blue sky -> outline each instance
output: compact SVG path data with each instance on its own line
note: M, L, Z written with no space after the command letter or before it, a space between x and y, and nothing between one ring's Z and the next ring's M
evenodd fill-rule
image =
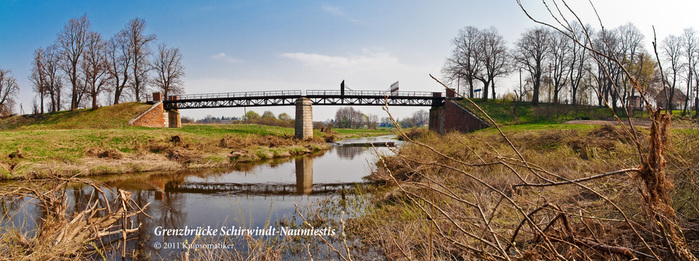
M269 90L337 89L343 79L351 89L386 89L393 82L400 81L401 90L442 91L427 74L441 75L439 70L452 49L451 40L460 28L467 26L496 27L511 47L525 29L536 26L521 11L514 0L472 1L383 1L375 0L353 1L67 1L0 0L0 67L12 70L22 89L18 101L28 114L34 96L28 79L33 50L54 43L57 34L69 19L87 14L92 23L92 29L108 39L122 28L133 17L143 18L147 23L146 31L157 35L158 41L181 50L186 68L185 89L187 93ZM661 6L653 1L596 1L597 9L609 29L632 21L646 36L646 48L650 48L651 25L655 25L660 39L669 33L676 34L686 27L699 28L698 20L692 12L698 10L694 1L667 0ZM244 109L184 110L182 115L200 118L206 116L241 116ZM594 22L587 0L570 1L587 21ZM320 120L333 117L336 107L315 107L314 118ZM524 1L534 14L543 17L545 11L538 1ZM511 79L501 79L499 92L503 93L516 84ZM253 108L260 113L264 110L292 113L292 108L281 107ZM415 108L393 108L398 117L409 116ZM379 108L359 107L364 112L386 116Z

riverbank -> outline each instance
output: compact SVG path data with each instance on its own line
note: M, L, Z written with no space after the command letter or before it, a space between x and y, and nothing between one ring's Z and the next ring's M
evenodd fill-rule
M442 137L426 132L416 139L423 145L411 144L401 147L397 155L385 157L376 164L381 168L370 178L385 184L371 194L372 202L363 212L367 215L348 221L348 234L363 243L360 249L375 249L388 259L520 259L632 259L636 257L671 256L670 250L662 246L663 229L655 225L653 210L647 207L648 190L637 171L648 151L647 130L641 128L637 146L631 135L619 127L582 125L518 126L504 129L505 137L493 130L486 130L468 134L449 134ZM669 199L679 227L684 234L689 249L699 249L699 189L697 179L699 156L696 152L699 145L697 129L672 129L665 152L667 180L671 181Z
M284 259L331 259L336 256L325 248L322 239L310 236L274 237L202 236L168 237L158 236L156 228L175 229L186 227L210 226L214 228L229 227L245 227L304 228L296 213L296 207L317 227L340 229L341 210L350 208L361 198L361 191L370 187L363 178L373 170L368 164L376 161L376 153L390 153L390 147L361 147L347 145L386 142L399 143L391 136L345 139L331 146L329 150L298 157L278 158L248 163L238 163L229 168L211 168L172 172L154 172L95 176L84 178L25 180L1 182L0 193L7 208L0 229L0 247L9 259L17 259L40 256L44 259L60 259L64 257L83 259L119 259L122 253L121 242L104 239L109 245L94 244L91 238L77 238L72 246L84 246L83 248L51 247L64 230L94 231L92 225L73 221L76 213L92 216L80 211L97 212L99 216L109 216L109 211L104 208L91 209L94 204L92 185L111 195L127 192L135 205L144 208L147 216L134 216L128 223L141 228L130 232L126 246L128 258L139 260L154 256L167 259L184 259L185 252L181 249L153 247L159 244L178 244L184 241L202 243L231 242L235 247L227 250L215 249L210 251L188 253L191 260L231 259L256 256L258 252L246 248L249 243L264 245L264 249L275 254L273 260ZM48 212L31 212L35 206L41 209L55 201L66 207ZM49 217L59 217L58 221L51 224L31 222L35 220L46 220ZM25 236L27 231L40 231L41 237ZM333 204L332 213L318 211ZM309 244L313 247L308 251L296 252L295 249L304 249ZM112 231L117 230L123 222L115 222ZM23 194L28 191L41 191L37 193ZM112 205L111 210L123 208ZM33 195L52 196L39 198ZM355 216L347 213L344 218Z
M128 126L119 128L85 129L42 128L38 127L22 128L0 131L0 179L27 179L57 176L84 176L159 171L177 171L206 168L225 168L244 162L252 162L267 159L289 157L320 152L329 148L325 141L330 134L335 140L351 137L389 134L389 131L364 130L338 131L334 134L315 133L315 139L303 141L293 138L293 129L269 126L237 124L238 125L185 125L179 129L160 129Z

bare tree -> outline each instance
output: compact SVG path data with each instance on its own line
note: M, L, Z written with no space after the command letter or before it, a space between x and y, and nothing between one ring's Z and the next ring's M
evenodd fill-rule
M593 42L592 48L598 51L593 53L593 57L597 63L597 71L596 75L597 83L598 101L600 106L609 105L615 111L617 107L617 102L619 95L619 90L615 86L619 85L622 70L622 66L618 63L616 61L619 56L619 47L620 41L618 35L618 31L614 30L600 30Z
M148 35L144 32L145 30L146 22L141 19L135 18L128 23L125 29L128 42L129 50L132 56L131 70L132 82L131 87L137 102L140 102L143 95L145 95L145 90L148 79L148 72L150 68L148 57L151 55L150 43L156 40L156 36L153 34Z
M670 63L667 74L665 81L666 81L669 86L668 90L664 92L666 96L667 103L665 108L667 112L668 111L673 109L672 102L674 101L675 91L676 86L681 68L681 55L682 42L680 38L674 35L670 35L664 39L663 44L663 48L662 50L666 61Z
M40 47L35 51L34 55L34 59L32 62L32 73L29 78L33 85L33 89L39 97L40 101L39 109L39 113L44 114L44 98L47 92L46 88L47 84L47 77L45 73L45 56L44 49Z
M336 112L334 126L341 128L353 128L355 129L360 128L365 125L366 119L365 115L358 110L351 107L344 107L337 110Z
M86 47L88 39L88 34L91 25L86 14L78 18L70 19L62 31L58 34L58 38L57 42L61 56L61 68L67 76L71 84L72 89L71 98L71 110L76 110L79 104L79 99L83 90L83 86L80 80L79 72L80 60Z
M100 34L95 32L88 32L88 39L85 52L83 56L82 63L83 74L85 78L85 86L87 93L92 97L92 109L97 109L98 107L97 101L99 95L105 88L109 80L109 76L107 68L107 63L106 44L102 39Z
M133 58L133 55L130 51L128 39L127 26L110 39L107 45L107 67L109 75L112 79L114 96L113 103L118 105L130 78L130 69Z
M366 115L366 119L367 128L370 129L375 129L378 127L379 123L379 119L377 115L373 114L368 114L370 115Z
M58 51L58 47L55 45L51 45L45 49L44 54L44 64L45 74L47 78L47 85L45 90L47 93L51 101L51 106L50 111L55 112L60 111L62 107L63 79L62 75L60 73L60 55Z
M166 99L170 95L183 93L183 83L182 79L185 74L184 67L181 62L182 56L178 48L169 48L164 44L160 44L154 61L152 62L153 68L157 75L153 80L154 85L161 90Z
M689 99L691 95L693 80L696 70L698 60L696 56L699 48L698 43L696 32L692 27L685 29L681 38L682 43L681 45L684 58L686 61L685 65L686 81L686 90L687 98L685 99L684 106L682 113L683 116L686 115L689 109Z
M569 63L569 70L568 68L572 98L572 104L577 104L577 95L583 79L587 71L589 71L588 64L588 60L586 47L590 47L591 42L584 37L585 31L578 22L571 23L571 28L578 39L584 39L581 45L573 43L571 47L571 59ZM584 27L588 28L591 26L586 26Z
M469 26L460 30L456 38L452 40L455 47L450 58L449 57L442 71L453 81L465 80L468 85L468 97L473 98L474 96L474 82L481 71L482 65L481 53L479 51L482 32L476 27Z
M543 70L543 64L549 53L550 44L548 44L552 34L545 28L540 27L527 30L522 36L515 46L517 46L514 57L517 62L522 65L524 69L530 73L533 82L532 91L532 104L537 105L539 102L539 95Z
M638 67L639 59L641 54L646 52L643 47L644 35L631 23L621 26L617 29L619 41L619 58L624 66L628 69L631 67ZM625 104L627 103L627 96L635 96L635 89L631 87L628 76L624 74L620 74L623 79L621 86L620 101Z
M568 37L562 33L557 32L553 32L549 41L551 54L550 57L552 69L551 75L553 86L553 103L560 103L560 92L565 85L567 84L571 61L575 55L572 51L573 42Z
M14 103L14 99L19 92L19 87L15 79L10 70L0 68L0 116L7 116L13 113L12 106Z
M492 99L496 99L495 88L495 78L509 73L507 60L508 56L508 52L504 38L499 34L495 28L491 27L490 29L481 32L481 39L477 49L481 56L483 72L476 75L476 78L480 80L483 84L483 94L482 99L486 101L489 93L488 88L491 87L492 95Z
M429 118L429 112L425 111L427 110L422 109L413 113L412 115L415 120L415 121L419 126L423 126L428 124Z

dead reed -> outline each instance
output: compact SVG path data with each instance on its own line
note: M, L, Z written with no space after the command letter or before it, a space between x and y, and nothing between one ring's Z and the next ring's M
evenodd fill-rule
M0 196L6 206L16 202L23 205L19 208L26 208L33 204L38 210L40 219L34 228L3 226L0 241L0 250L3 254L1 259L14 260L47 260L82 259L89 255L102 254L109 249L121 253L122 257L128 257L124 243L133 232L137 231L140 225L133 224L130 220L135 215L145 215L144 209L149 205L139 206L132 200L129 192L118 189L108 189L92 180L55 177L49 180L41 180L2 186ZM90 191L86 195L86 201L69 207L67 191L69 187L75 190ZM2 219L6 222L15 216L5 209Z

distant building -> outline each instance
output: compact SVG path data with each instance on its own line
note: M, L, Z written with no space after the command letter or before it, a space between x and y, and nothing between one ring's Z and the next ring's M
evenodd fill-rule
M671 108L667 108L667 98L669 95L669 89L665 89L657 94L655 97L656 103L657 108L669 109L672 110L681 108L684 104L687 97L681 90L677 89L674 90L673 96L671 99Z
M628 100L628 107L632 110L643 110L642 103L643 105L642 100L640 96L630 96Z

